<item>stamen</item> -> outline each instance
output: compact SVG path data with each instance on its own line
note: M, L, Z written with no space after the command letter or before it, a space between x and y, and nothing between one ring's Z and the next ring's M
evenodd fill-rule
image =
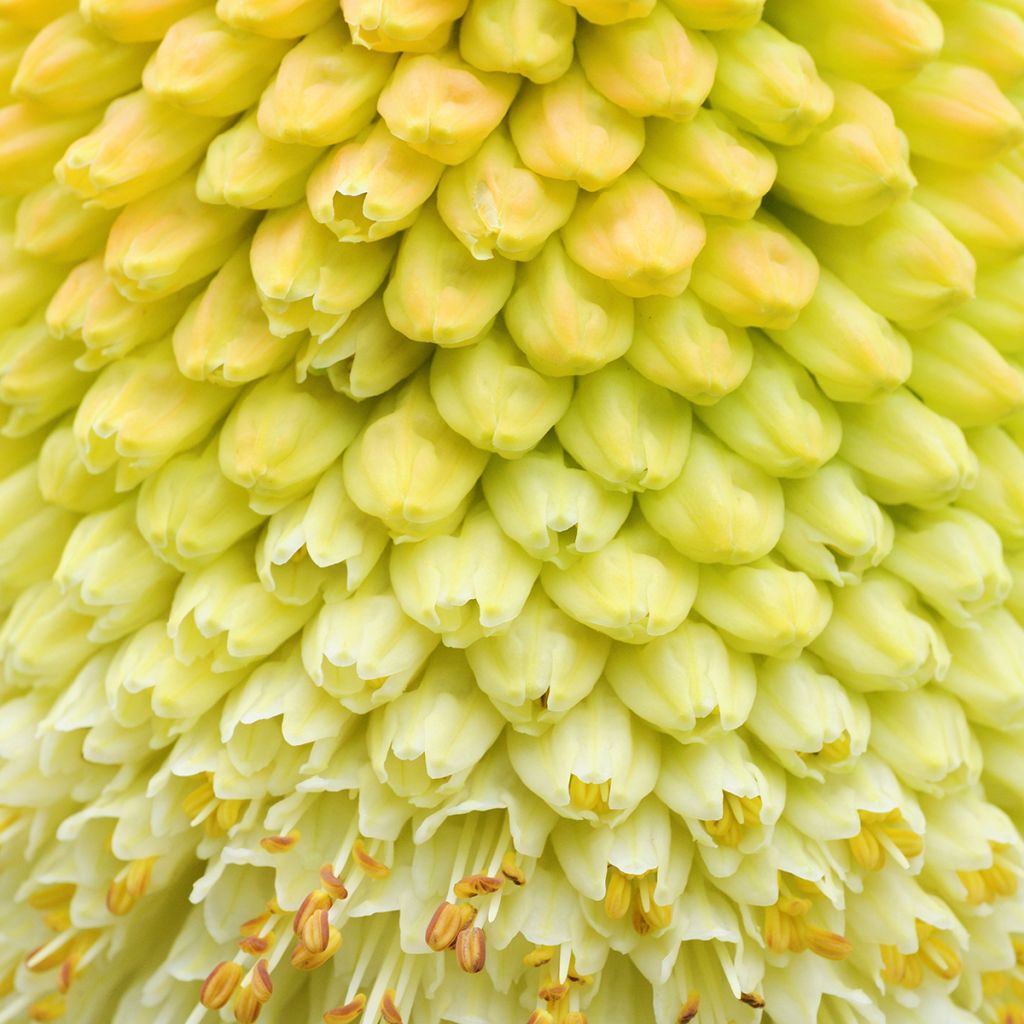
M244 952L250 955L259 955L266 952L270 947L274 940L274 933L272 932L265 936L261 936L257 935L244 937L238 941L239 948Z
M241 985L236 992L232 1009L236 1021L240 1024L254 1024L261 1012L263 1003L256 996L251 987Z
M454 894L462 898L470 898L480 895L490 895L501 889L504 883L503 878L481 874L476 874L465 877L454 885Z
M394 989L386 989L381 999L380 1010L382 1018L387 1024L404 1024L402 1016L395 1002L396 996Z
M327 947L330 941L331 926L329 919L329 910L315 910L308 917L302 928L301 935L301 941L310 952L316 954L322 953Z
M28 905L34 909L42 911L65 906L70 903L77 889L76 885L68 883L59 883L45 886L33 892L27 899Z
M240 964L230 961L225 961L218 964L208 975L201 988L199 996L199 1002L208 1009L219 1009L226 1005L240 982L244 972Z
M517 886L522 886L527 882L526 878L516 862L512 852L508 852L504 856L501 862L500 871L503 876Z
M300 838L300 832L294 829L286 834L269 836L260 839L260 846L269 853L273 854L277 854L289 851L297 844Z
M251 984L252 990L256 998L262 1003L266 1003L271 997L274 990L267 959L260 959L252 970Z
M527 1024L555 1024L555 1018L546 1009L536 1009L527 1020Z
M361 869L373 878L382 879L389 877L392 869L369 854L361 837L356 839L352 849L352 857Z
M327 1011L322 1018L325 1024L351 1024L362 1014L367 1002L365 995L359 993L350 1001L343 1005Z
M570 803L578 809L591 811L597 813L604 813L609 810L608 801L610 791L611 779L605 780L600 783L586 783L579 779L576 775L572 774L569 781L569 791Z
M306 923L315 912L330 909L334 902L331 896L323 889L314 889L303 900L295 914L292 924L293 932L300 936Z
M430 948L435 951L443 951L451 946L464 926L464 920L461 908L445 900L436 909L425 931L425 941Z
M567 996L569 992L569 985L564 982L552 982L541 987L538 992L538 997L543 1001L550 1003L558 1002Z
M28 1008L27 1013L30 1020L38 1022L45 1022L57 1020L65 1015L66 1009L65 1000L61 995L53 994L44 997L32 1003Z
M455 950L456 958L460 968L467 973L478 973L484 968L486 957L486 943L484 931L480 928L470 927L459 932L456 939Z
M699 992L691 991L682 1007L680 1012L676 1019L676 1024L688 1024L696 1018L699 1010L700 1002Z
M342 941L341 933L335 928L329 926L326 944L322 950L315 951L308 948L303 942L299 943L293 951L290 962L296 969L305 970L314 970L326 963L334 956Z
M706 832L722 846L737 847L743 839L745 831L759 825L762 802L760 797L740 797L735 794L727 792L723 794L723 816L715 820L706 820L702 822Z
M319 875L322 887L326 891L335 899L342 900L348 898L348 891L343 883L334 872L331 864L323 864L320 869Z
M765 1005L765 1001L763 997L756 993L748 993L744 992L740 994L740 1001L756 1009L762 1009Z
M629 910L632 899L632 882L621 872L615 868L611 868L608 880L604 902L605 911L608 917L614 920L622 919Z
M523 961L525 966L530 967L537 967L545 965L552 960L555 952L554 948L549 946L537 946L529 953L525 955Z
M121 870L109 886L106 897L106 905L109 911L116 916L122 916L128 913L145 894L148 889L151 878L152 870L156 857L148 857L132 861Z

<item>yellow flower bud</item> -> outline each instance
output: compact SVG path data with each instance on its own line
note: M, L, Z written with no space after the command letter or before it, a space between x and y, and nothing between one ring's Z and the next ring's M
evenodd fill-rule
M13 93L23 99L36 101L55 111L71 112L90 110L138 86L143 66L149 54L148 47L119 44L90 24L76 11L52 21L38 33L25 51L12 84Z
M644 126L642 122L606 99L590 85L579 66L575 63L563 76L545 85L528 84L523 88L509 115L509 129L523 162L538 174L555 179L576 181L583 189L593 191L610 185L635 162L644 146Z
M77 262L93 255L102 248L114 217L112 213L101 209L84 207L79 197L54 180L22 197L16 212L14 243L18 249L31 255L55 262Z
M480 71L463 61L452 48L430 54L403 54L378 99L378 111L392 133L417 151L447 164L458 164L470 157L490 133L504 118L517 92L520 80L516 76Z
M972 429L966 436L971 450L979 468L974 486L964 491L958 498L958 506L972 511L994 526L1007 545L1018 546L1024 539L1024 454L1019 443L1005 431L995 426Z
M692 28L715 31L750 28L760 20L765 0L664 0L667 6L684 25Z
M35 35L33 31L16 23L5 16L0 23L0 102L5 103L12 99L11 85L23 54Z
M1005 554L1005 561L1012 580L1011 590L1006 601L1006 608L1020 620L1024 615L1024 550Z
M742 564L763 557L776 545L783 528L783 493L778 481L731 451L711 435L697 428L692 436L686 462L680 475L664 489L640 494L639 503L647 521L680 552L696 562L709 563Z
M607 99L638 117L657 116L679 121L689 121L701 106L711 89L717 63L716 49L702 34L683 27L666 6L657 4L645 17L631 19L623 23L605 27L583 23L577 28L576 51L583 70L591 84Z
M885 99L898 119L900 129L906 134L912 152L929 159L959 166L983 166L1011 149L1024 139L1024 121L1014 105L1004 96L990 76L977 68L937 61L926 65L913 80L887 93Z
M948 508L935 511L908 510L901 516L896 529L894 545L884 568L910 583L924 600L956 627L969 627L978 616L1004 601L1009 593L1012 581L1004 562L1001 542L997 531L982 518L961 509Z
M0 479L21 468L41 455L41 444L48 435L46 431L41 430L33 434L20 437L11 437L0 433Z
M160 40L175 23L205 5L205 0L80 0L81 15L89 22L106 35L122 43Z
M282 369L292 361L301 338L298 334L282 340L269 331L250 270L248 244L243 244L223 265L201 295L194 299L174 329L172 345L179 370L189 379L230 385L246 383Z
M700 213L747 220L754 215L775 179L776 161L770 150L758 140L737 128L729 116L720 111L701 108L691 121L683 123L657 118L646 121L646 143L637 163L657 182L682 196Z
M833 106L833 92L818 75L813 60L806 50L763 21L746 30L724 32L713 38L718 55L718 68L710 94L711 106L730 115L739 127L769 141L784 145L794 145L804 141L814 128L830 116Z
M134 302L161 299L211 274L226 260L248 233L253 218L249 212L207 205L196 198L196 178L188 175L164 188L130 204L120 213L111 228L104 255L104 269L122 295Z
M556 0L517 0L513 4L502 0L471 0L459 28L459 49L464 60L485 71L519 74L536 83L544 83L556 80L567 71L572 62L576 18L573 9Z
M258 381L234 407L220 433L219 458L221 470L228 479L250 490L249 501L254 511L267 515L308 492L325 469L340 456L358 431L365 411L346 398L336 394L322 378L310 378L302 385L297 384L292 373L283 371Z
M624 354L630 346L634 321L633 302L617 289L579 266L567 256L560 237L556 235L550 238L538 256L520 267L512 294L502 312L509 332L535 368L547 374L562 376L591 373Z
M526 553L502 531L486 504L480 503L469 511L462 523L452 533L396 546L391 553L390 575L395 594L407 615L442 637L446 646L464 648L483 637L504 631L520 614L538 576L540 564Z
M963 490L973 486L978 474L978 463L962 432L955 424L931 410L905 388L900 388L875 403L867 405L845 405L840 408L842 435L840 455L863 473L868 493L883 504L913 504L924 508L949 503Z
M96 474L116 465L118 491L129 489L153 473L177 453L192 447L204 439L236 397L229 389L187 380L178 371L169 345L158 344L123 358L99 373L79 405L74 421L75 439L87 468Z
M394 66L394 57L374 52L352 42L344 25L338 18L309 35L285 55L273 81L260 98L257 117L260 131L269 138L282 142L322 147L352 138L370 123L375 116L377 99Z
M611 25L646 16L654 7L658 0L561 0L561 2L574 7L581 17L594 24L601 25Z
M477 449L449 427L440 416L430 396L427 375L421 371L399 390L383 397L344 457L345 485L354 502L365 512L380 519L396 539L416 539L454 530L465 514L470 494L490 455Z
M656 490L666 486L679 476L686 458L691 432L691 406L676 395L650 382L630 368L624 361L618 361L579 379L569 408L556 427L558 438L567 451L584 467L616 489L628 491Z
M1007 10L1004 4L978 0L964 0L942 11L945 38L943 56L954 62L975 65L989 74L1001 88L1007 88L1019 81L1024 74L1024 23L1019 12Z
M78 5L73 0L0 0L0 17L6 22L19 27L38 30Z
M694 602L698 579L697 567L675 551L663 538L652 530L638 513L634 513L614 538L598 550L583 554L564 569L553 562L546 562L541 571L541 582L546 592L561 609L580 623L625 643L644 644L652 638L672 632L684 621Z
M834 609L828 625L810 647L839 679L852 688L867 692L878 690L908 690L944 676L949 666L950 656L944 640L932 617L921 605L912 586L879 568L866 573L858 586L844 587L833 592Z
M610 187L595 194L581 196L561 234L567 252L574 261L595 275L608 280L627 295L638 297L655 294L678 295L686 288L694 260L704 245L706 234L701 217L642 172L635 169L625 173Z
M814 375L817 382L826 395L835 401L869 403L894 390L906 381L911 372L912 348L904 336L897 332L887 320L864 303L855 292L828 270L821 269L816 291L793 325L786 329L766 331L775 343Z
M56 117L40 104L29 102L17 102L0 108L0 188L7 194L23 194L51 181L54 164L71 144L95 125L97 114L93 111Z
M772 0L771 21L788 37L807 47L820 67L875 89L892 87L910 79L921 68L938 56L943 44L943 25L938 15L922 0L839 0L827 8L810 6L803 0Z
M697 413L701 420L733 449L753 463L780 477L807 477L830 459L838 450L842 433L836 409L820 392L807 372L778 348L766 340L755 336L753 366L741 386L714 405L698 407Z
M224 124L220 119L199 117L161 103L140 90L115 100L107 108L101 122L94 130L77 138L67 149L55 169L57 179L86 199L108 209L124 205L180 178L199 157Z
M573 388L571 379L546 377L531 368L520 351L501 328L493 328L469 348L444 350L435 353L430 372L431 394L441 415L450 426L477 447L512 459L532 450L544 435L562 418L572 397Z
M879 505L866 494L859 472L837 458L806 479L784 481L785 519L777 550L790 564L815 579L825 580L837 586L858 584L864 572L882 563L892 548L894 533L892 521Z
M477 259L490 259L495 253L521 262L534 258L551 235L566 223L576 203L577 187L573 182L556 181L541 177L524 166L505 129L499 128L493 132L473 157L456 167L449 168L442 177L437 194L437 209L444 222Z
M157 555L181 571L207 564L259 525L264 518L250 509L246 490L230 481L220 472L216 444L210 443L201 452L193 451L177 456L144 482L139 493L136 512L136 521L140 532Z
M53 430L46 439L39 453L38 470L39 492L47 503L81 513L91 513L111 504L117 499L114 471L110 470L97 475L89 472L76 446L71 421L67 420Z
M632 505L631 495L608 488L585 469L572 465L556 439L549 436L518 460L492 459L483 475L483 492L499 524L505 532L535 558L565 567L571 564L578 554L599 551L612 540L624 523Z
M640 299L635 303L635 329L632 342L625 355L627 362L648 379L698 404L712 404L738 387L749 371L752 360L752 346L746 331L729 323L710 307L705 305L690 292L675 297L653 296Z
M957 310L957 317L975 328L995 347L1004 353L1016 353L1024 350L1024 291L1019 287L1020 275L1024 270L1024 257L998 266L981 268L976 278L976 296Z
M760 213L749 221L707 219L707 242L693 266L692 288L700 298L723 313L736 326L754 326L781 329L792 325L813 296L819 277L818 263L813 254L798 237L770 215Z
M145 68L142 78L144 88L150 96L167 104L198 115L217 117L239 114L257 101L268 80L288 50L288 42L268 38L231 27L206 8L188 16L171 26Z
M384 52L426 52L435 51L444 46L448 39L454 24L466 11L466 0L341 0L342 12L356 43L367 48Z
M218 18L235 28L253 32L271 38L293 39L310 34L338 12L338 4L333 0L217 0L215 11Z
M1024 408L1024 371L1008 361L974 328L954 318L947 318L923 331L910 333L909 337L913 348L913 369L907 384L931 409L965 427L978 426L994 423Z
M267 138L258 128L256 114L250 113L211 142L199 173L194 193L202 203L223 204L252 209L271 209L287 206L304 198L308 175L320 157L321 149L309 146L287 144Z
M46 302L63 276L64 268L48 261L17 250L14 231L0 229L0 331L20 324L38 307Z
M897 204L865 225L850 227L829 226L793 212L787 219L812 248L819 259L861 297L870 307L902 327L913 329L927 327L972 297L976 265L971 253L934 214L912 200Z

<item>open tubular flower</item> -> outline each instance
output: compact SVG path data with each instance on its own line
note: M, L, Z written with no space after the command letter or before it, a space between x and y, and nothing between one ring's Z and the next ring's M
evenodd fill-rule
M0 1020L140 1024L1024 1024L1024 0L0 0Z

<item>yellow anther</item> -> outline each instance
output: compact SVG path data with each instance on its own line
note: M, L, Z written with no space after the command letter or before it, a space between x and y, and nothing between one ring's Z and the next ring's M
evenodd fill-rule
M64 997L58 994L53 994L44 997L32 1003L28 1008L27 1015L31 1021L43 1022L57 1020L64 1016L66 1009Z
M323 1014L323 1021L327 1024L351 1024L362 1014L367 1002L364 994L358 993L352 1000L343 1005L332 1009Z
M75 976L76 970L77 958L69 956L61 964L58 970L56 984L59 992L63 994L68 991Z
M557 1003L564 999L568 995L570 988L567 982L552 982L541 986L538 992L538 997L543 1001L549 1004Z
M481 874L473 874L462 879L454 885L454 894L462 898L470 898L480 895L490 895L500 890L505 882L503 878Z
M232 996L243 976L244 972L242 966L232 961L225 961L218 964L209 974L201 987L199 995L199 1002L208 1009L219 1009L226 1005Z
M270 998L273 992L273 986L269 968L269 963L266 959L262 959L257 962L252 972L251 987L253 994L260 1003L266 1003Z
M466 973L478 973L483 969L486 959L486 941L483 929L476 927L468 927L458 933L455 944L455 953L459 967Z
M59 883L53 885L45 886L33 892L27 900L29 906L37 910L47 910L66 906L75 894L76 885L68 883Z
M725 793L723 801L723 815L720 819L702 822L706 832L722 846L737 847L742 840L746 830L759 825L762 802L760 797L740 797L731 793Z
M553 958L555 953L555 948L548 946L536 946L532 951L524 956L523 961L525 966L530 967L537 967L542 966L550 962Z
M272 932L265 936L254 935L244 937L238 941L239 948L244 952L251 955L259 955L267 951L273 944L274 936Z
M58 933L63 931L71 927L71 920L69 907L62 907L47 912L42 915L42 919L47 928Z
M190 821L196 818L210 802L216 799L211 781L208 779L192 790L182 799L181 804L182 809Z
M377 879L386 879L390 874L392 869L372 856L366 849L363 839L358 837L352 847L352 856L359 867L370 876Z
M585 1014L581 1011L572 1011L565 1015L563 1024L588 1024L588 1020Z
M610 794L611 780L606 780L600 783L585 783L572 773L569 782L569 794L571 804L578 809L592 811L596 813L604 813L609 810L608 801Z
M673 916L673 907L669 905L661 905L656 903L653 898L653 894L656 884L655 872L649 872L636 882L637 888L635 899L635 910L642 918L645 923L647 930L658 930L668 927L671 923Z
M396 992L392 989L387 989L382 997L380 1009L381 1016L385 1024L404 1024L402 1016L396 1004Z
M677 1017L675 1024L688 1024L696 1018L698 1014L700 1005L700 998L699 993L695 991L690 991Z
M322 889L314 889L304 898L296 912L292 924L293 932L297 935L301 935L303 929L311 915L318 911L325 911L330 909L334 902L329 893Z
M239 929L239 934L245 937L255 936L261 932L263 928L270 919L272 915L269 911L258 916L243 922Z
M762 1009L765 1005L765 1000L761 995L754 993L742 992L740 995L740 1001L746 1005L750 1006L756 1009Z
M300 832L294 829L285 834L275 835L264 837L260 839L260 846L266 851L270 853L275 854L286 852L292 849L298 842L300 838Z
M843 936L811 925L806 931L806 938L807 948L812 952L826 959L837 961L845 960L852 951L852 944Z
M214 814L207 818L205 824L208 832L215 835L227 833L237 821L246 802L241 800L227 799L219 802Z
M256 996L251 986L241 986L236 991L232 1007L233 1015L238 1024L254 1024L260 1014L263 1004Z
M514 853L510 851L503 857L500 868L501 874L515 885L520 886L526 884L526 878L515 859Z
M632 898L632 885L630 880L621 872L612 867L608 880L604 902L605 912L611 919L620 919L625 916L629 909Z
M425 941L430 948L435 951L443 951L451 946L464 926L464 920L460 907L445 900L437 907L428 924L425 931Z
M923 839L907 825L898 809L887 812L859 811L862 824L861 832L849 840L851 851L858 864L866 870L874 871L882 869L886 861L886 851L881 839L883 837L909 859L919 855L923 849Z
M547 1010L541 1009L536 1009L527 1020L527 1024L555 1024L555 1018Z
M342 940L341 934L335 927L329 927L327 941L323 949L315 952L306 947L302 941L296 947L291 956L291 964L298 970L314 970L326 963L334 956L341 944Z
M319 954L326 950L331 938L331 927L329 917L330 910L320 909L309 914L302 927L301 934L301 943L313 954Z
M331 864L325 864L320 867L319 876L323 890L327 891L334 899L342 900L346 899L349 892L341 880L334 872Z

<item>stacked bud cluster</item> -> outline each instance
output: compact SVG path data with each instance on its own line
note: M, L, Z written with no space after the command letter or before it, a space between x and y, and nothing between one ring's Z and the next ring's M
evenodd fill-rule
M0 1023L67 1019L80 1024L441 1024L1024 1024L1024 248L1024 2L1014 0L294 0L0 0Z

